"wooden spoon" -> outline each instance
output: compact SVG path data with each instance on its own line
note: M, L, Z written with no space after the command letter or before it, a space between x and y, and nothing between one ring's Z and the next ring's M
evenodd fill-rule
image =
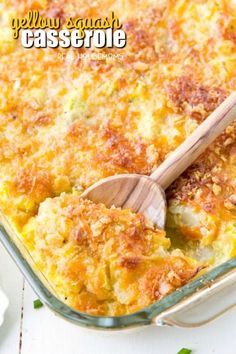
M101 180L84 191L81 197L89 199L96 203L104 203L108 208L113 205L117 207L128 208L136 212L141 212L158 227L163 229L165 227L166 213L166 199L164 190L186 170L199 156L223 131L226 127L236 119L236 91L235 91L181 144L174 152L170 154L164 162L149 176L133 174L125 174L112 176Z

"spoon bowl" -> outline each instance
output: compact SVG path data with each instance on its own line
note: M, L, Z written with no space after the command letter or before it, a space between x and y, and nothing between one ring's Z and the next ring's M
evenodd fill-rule
M158 228L163 229L165 225L166 215L166 199L165 194L161 186L160 186L150 177L144 175L132 174L122 174L120 175L112 176L101 180L90 187L80 196L89 199L96 203L103 202L107 207L111 207L114 205L117 207L128 208L135 212L140 212L148 219L152 221Z

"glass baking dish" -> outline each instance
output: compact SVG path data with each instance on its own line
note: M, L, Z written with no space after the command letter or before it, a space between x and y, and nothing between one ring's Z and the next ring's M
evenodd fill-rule
M4 215L0 214L0 240L7 250L31 286L43 302L55 313L75 324L86 327L91 328L107 330L118 330L154 324L160 326L167 325L171 326L194 327L204 324L214 319L236 305L236 257L211 270L202 276L175 291L161 300L154 303L148 307L130 315L114 317L102 317L89 315L75 310L66 305L57 298L57 294L42 273L36 270L34 266L34 262L19 236L11 227Z

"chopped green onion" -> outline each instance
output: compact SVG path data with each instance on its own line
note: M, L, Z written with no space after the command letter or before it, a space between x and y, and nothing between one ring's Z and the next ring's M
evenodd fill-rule
M192 350L186 348L182 348L177 354L191 354L192 352Z
M40 299L36 299L36 301L35 299L33 303L34 309L38 309L42 307L43 305L43 304Z

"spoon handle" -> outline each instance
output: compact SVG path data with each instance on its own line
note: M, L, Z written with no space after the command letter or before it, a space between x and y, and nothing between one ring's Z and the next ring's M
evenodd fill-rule
M212 113L208 117L172 154L154 171L150 177L158 183L164 190L192 164L204 151L224 130L231 123L236 119L236 90Z

